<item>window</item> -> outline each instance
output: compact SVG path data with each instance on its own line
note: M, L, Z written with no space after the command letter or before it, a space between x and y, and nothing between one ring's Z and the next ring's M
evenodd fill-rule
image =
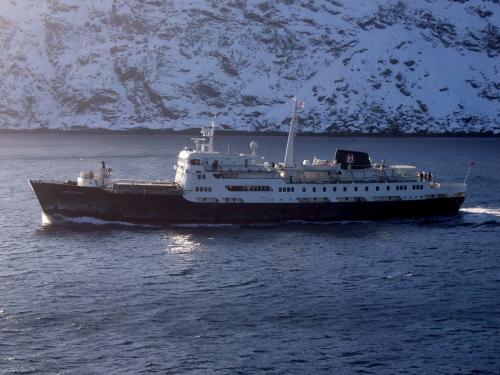
M376 191L379 191L379 186L376 186Z
M365 191L368 191L369 189L369 187L367 186L365 186Z
M195 190L197 193L199 191L199 187L196 187Z
M407 186L405 184L403 188L405 190L407 190Z
M326 187L323 187L323 192L326 192Z
M316 192L316 187L313 187L312 190L314 192Z
M202 176L202 179L206 179L206 175L204 173Z
M229 191L248 191L252 192L261 191L272 191L272 188L269 186L255 185L226 185L225 188ZM284 191L284 188L279 188L279 192Z
M302 189L302 192L306 192L306 188L304 186Z
M387 186L386 189L388 191L390 191L390 186Z
M334 192L338 191L337 190L336 186L335 188L334 186L332 190L334 191L332 192Z
M292 186L291 191L294 192L294 187L293 188Z
M280 186L279 191L280 192L282 192L282 188Z
M400 186L396 186L396 190L399 190Z
M346 192L347 191L347 187L343 187L343 191Z
M356 185L354 188L354 191L358 191L358 187Z

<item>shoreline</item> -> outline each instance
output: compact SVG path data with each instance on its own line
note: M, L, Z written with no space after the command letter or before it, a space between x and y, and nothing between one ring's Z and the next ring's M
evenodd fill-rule
M126 135L199 135L200 129L194 128L182 130L137 128L116 130L100 128L86 129L0 129L0 134L103 134ZM500 133L489 132L453 132L431 133L424 132L418 133L387 132L375 133L353 132L338 132L328 133L300 132L300 136L319 137L415 137L467 137L500 138ZM287 136L289 132L269 131L250 131L217 129L218 135L237 136L237 135L254 136Z

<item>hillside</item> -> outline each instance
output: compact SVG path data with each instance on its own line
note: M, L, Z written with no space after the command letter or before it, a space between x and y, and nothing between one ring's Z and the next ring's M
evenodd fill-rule
M228 130L286 131L292 106L290 99L294 94L306 101L301 122L302 130L318 132L487 132L500 133L500 0L421 0L417 1L351 0L192 1L130 0L0 0L0 93L0 128L25 129L50 128L70 129L93 128L124 129L139 127L179 130L208 124L210 113L218 112L218 123Z

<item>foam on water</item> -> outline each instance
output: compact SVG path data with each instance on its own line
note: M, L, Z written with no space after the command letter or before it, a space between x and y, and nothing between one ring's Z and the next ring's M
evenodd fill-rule
M42 225L49 225L57 223L85 224L89 225L102 226L118 226L137 227L158 228L158 226L147 224L139 224L122 221L111 221L90 217L85 216L79 217L70 217L58 215L52 219L48 218L45 214L42 214Z
M47 226L52 224L52 222L50 218L44 213L42 212L41 216L42 226Z
M461 212L473 214L486 215L500 217L500 208L494 208L476 207L472 207L470 208L463 208L459 211Z

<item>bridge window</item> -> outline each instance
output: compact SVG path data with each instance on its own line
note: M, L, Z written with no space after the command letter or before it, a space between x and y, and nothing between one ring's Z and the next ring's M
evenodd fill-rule
M191 159L190 162L191 165L199 165L201 164L199 159Z

